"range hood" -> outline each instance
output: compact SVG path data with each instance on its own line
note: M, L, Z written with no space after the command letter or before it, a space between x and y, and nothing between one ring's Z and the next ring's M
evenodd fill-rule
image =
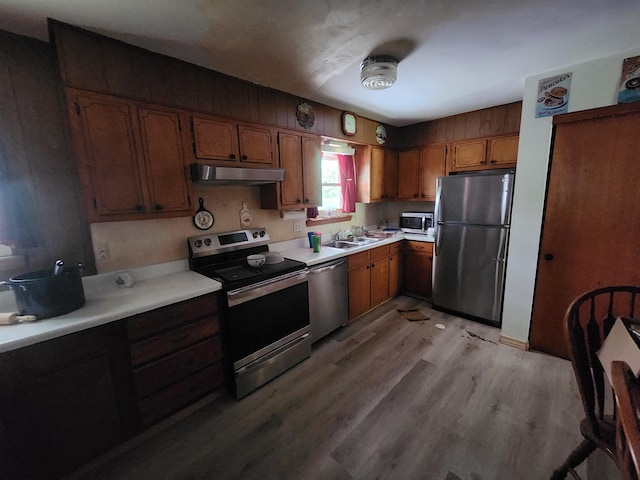
M284 180L285 170L281 168L252 168L224 167L193 163L191 167L192 182L205 185L259 185L278 182Z

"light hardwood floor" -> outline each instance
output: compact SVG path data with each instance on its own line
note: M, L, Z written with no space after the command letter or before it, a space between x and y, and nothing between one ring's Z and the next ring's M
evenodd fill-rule
M404 295L383 305L314 345L313 356L239 402L224 393L194 412L130 443L69 477L75 479L218 479L302 479L306 480L389 479L475 480L546 479L580 441L578 426L582 408L569 362L543 354L519 350L498 343L499 329L431 310L428 304ZM618 478L608 465L593 467L582 466L579 471L583 479L601 480ZM395 310L417 307L431 318L425 321L408 322ZM446 325L444 331L435 327L437 322Z

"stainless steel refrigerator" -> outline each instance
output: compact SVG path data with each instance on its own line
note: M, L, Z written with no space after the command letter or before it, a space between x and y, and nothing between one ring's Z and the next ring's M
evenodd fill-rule
M497 171L454 175L438 178L435 208L435 231L432 302L434 306L481 319L498 327L501 322L505 269L509 234L514 170L501 170Z

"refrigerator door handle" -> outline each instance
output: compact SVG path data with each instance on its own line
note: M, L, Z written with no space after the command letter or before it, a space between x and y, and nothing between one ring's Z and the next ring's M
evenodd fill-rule
M434 218L435 235L434 240L434 256L438 256L440 249L441 230L440 219L440 214L442 202L442 183L440 177L437 180L437 185L435 201Z

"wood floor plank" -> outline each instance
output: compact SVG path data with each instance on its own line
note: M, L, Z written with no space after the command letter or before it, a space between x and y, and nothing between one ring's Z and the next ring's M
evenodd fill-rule
M70 479L182 479L249 480L258 479L351 480L390 479L467 480L545 479L580 441L581 404L569 362L542 354L522 351L499 343L499 329L430 309L429 304L401 295L314 344L313 356L238 402L225 394L190 415L116 455L106 456L72 475ZM418 308L430 320L409 322L398 313L397 308Z

